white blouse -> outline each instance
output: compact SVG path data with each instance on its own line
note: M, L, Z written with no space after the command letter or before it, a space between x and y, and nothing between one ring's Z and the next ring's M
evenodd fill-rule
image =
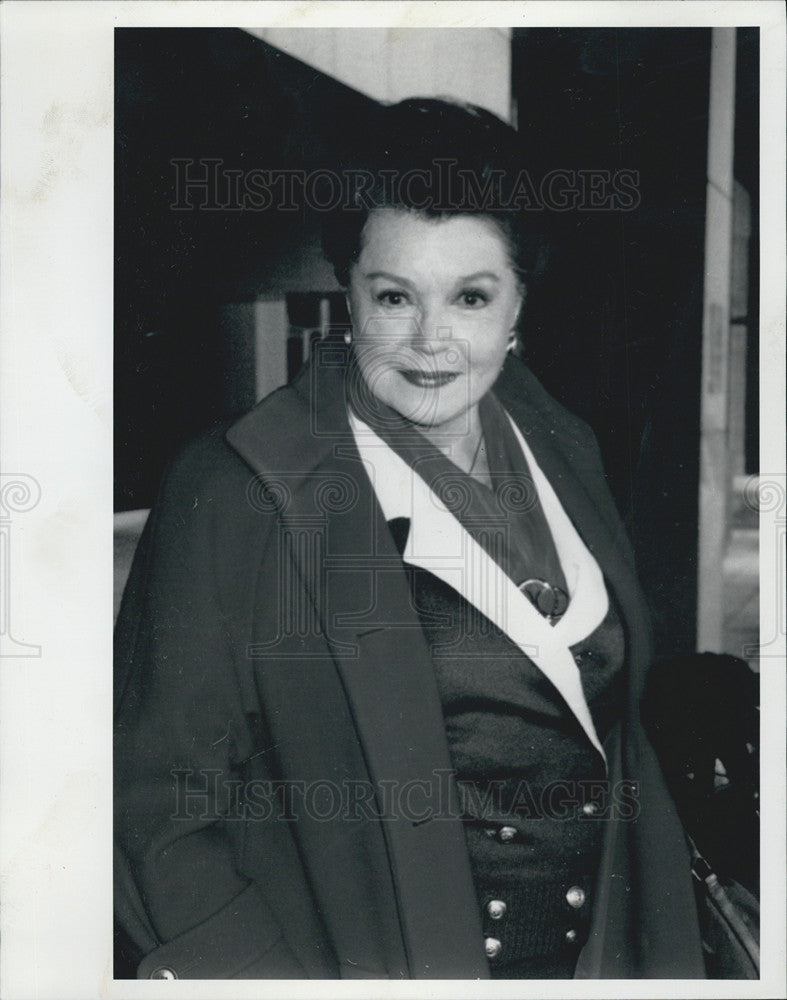
M607 761L583 692L579 669L569 647L589 636L603 621L610 605L601 570L578 534L516 425L510 421L528 464L561 564L571 600L565 613L554 625L544 618L499 565L484 550L418 474L369 427L350 410L349 421L362 460L386 520L402 517L410 519L410 530L402 558L407 564L427 570L457 591L509 637L533 661L559 691L594 746Z

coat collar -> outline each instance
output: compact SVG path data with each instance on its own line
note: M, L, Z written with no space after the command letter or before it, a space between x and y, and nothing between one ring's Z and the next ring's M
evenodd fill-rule
M627 538L614 503L606 485L603 469L594 436L585 424L550 397L528 369L514 358L508 358L494 390L521 432L564 509L611 584L623 609L638 617L644 601L634 569Z

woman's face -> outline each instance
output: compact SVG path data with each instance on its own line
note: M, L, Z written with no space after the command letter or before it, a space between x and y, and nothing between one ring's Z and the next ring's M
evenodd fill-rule
M421 428L447 434L463 434L473 429L478 403L497 378L521 302L521 293L503 237L493 221L476 216L453 216L438 220L402 209L374 209L364 228L361 254L351 270L348 294L357 362L366 385L378 399Z

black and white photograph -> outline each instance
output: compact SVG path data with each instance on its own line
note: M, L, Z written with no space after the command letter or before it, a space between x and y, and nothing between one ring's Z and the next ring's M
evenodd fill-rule
M784 470L784 11L774 3L687 4L12 4L3 24L3 379L2 585L4 894L0 984L6 997L423 996L768 996L785 989L784 690L785 475ZM60 91L22 66L39 38L40 65L74 65Z

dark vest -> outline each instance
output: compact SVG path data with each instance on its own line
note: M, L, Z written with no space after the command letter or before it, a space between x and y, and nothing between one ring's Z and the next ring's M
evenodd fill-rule
M466 837L493 978L563 978L572 976L579 950L586 939L605 816L614 804L606 784L604 761L553 684L509 638L455 590L424 569L406 566L414 603L430 648L442 705L452 763L459 786ZM572 650L580 670L584 691L601 743L619 714L624 638L617 611L612 602L604 622ZM408 524L391 524L398 547L403 550Z

